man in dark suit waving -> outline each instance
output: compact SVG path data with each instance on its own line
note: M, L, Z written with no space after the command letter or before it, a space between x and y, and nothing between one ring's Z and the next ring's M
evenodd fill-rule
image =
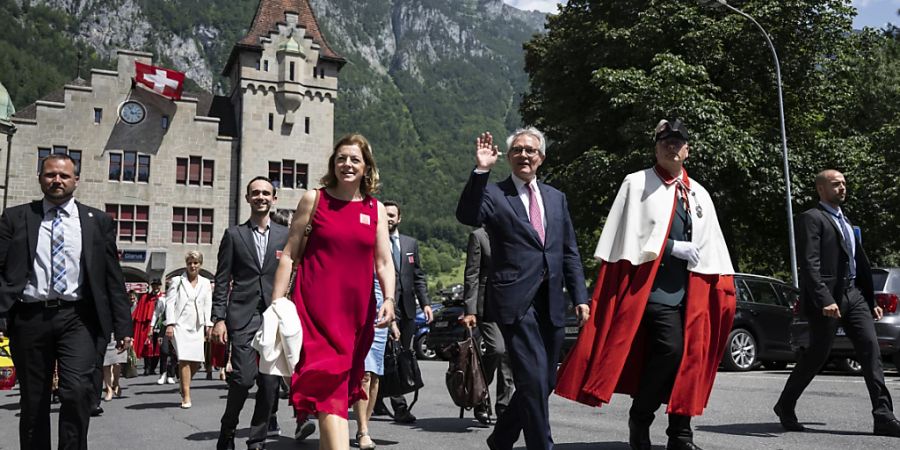
M211 320L214 324L212 338L221 344L230 343L233 372L228 384L228 395L217 446L218 450L233 449L235 432L244 403L255 381L258 387L254 411L251 421L248 448L263 448L269 429L270 416L278 401L279 376L259 374L256 350L252 348L251 341L262 323L262 314L270 304L278 258L287 241L288 228L270 220L269 213L276 200L276 189L267 177L256 177L248 184L245 198L251 209L251 218L242 224L229 227L221 240L212 303ZM277 430L277 418L272 416L272 429ZM306 427L313 427L307 421Z
M90 413L99 395L95 383L103 353L111 335L115 334L120 352L131 346L132 327L130 307L118 258L115 222L104 212L74 201L73 195L79 181L76 163L66 154L52 154L40 162L39 181L44 199L6 209L0 220L0 316L8 312L11 350L21 386L19 440L21 449L50 449L50 385L55 363L59 362L59 448L86 449Z
M796 418L795 407L799 397L828 359L837 327L842 326L854 346L870 396L874 421L874 434L888 436L900 437L900 423L893 414L892 400L885 383L879 346L873 322L882 318L883 310L874 303L873 282L869 263L861 244L840 206L846 199L846 178L837 170L824 170L816 176L815 182L820 201L816 207L806 211L797 217L797 247L800 265L799 277L803 312L808 317L810 346L795 366L774 409L785 429L791 431L802 431L806 428Z
M392 253L395 266L397 305L396 313L401 345L405 348L412 348L417 329L415 321L417 309L421 308L428 324L433 320L432 310L427 292L426 276L421 266L417 240L409 236L399 233L398 227L402 220L399 203L392 201L383 201L388 221ZM413 423L416 419L409 409L405 396L391 397L391 402L394 413L394 420L399 423Z
M536 172L545 159L546 142L542 132L530 127L518 130L507 139L507 159L513 172L510 177L496 184L488 184L489 173L497 161L500 153L490 133L484 133L476 139L476 166L459 200L456 216L461 223L472 226L484 226L488 233L492 252L488 301L485 305L485 319L498 322L510 358L516 390L505 413L499 419L494 431L486 441L490 450L510 450L523 430L529 450L550 450L553 446L549 422L548 398L555 385L556 366L563 341L566 310L565 288L575 305L580 324L589 318L588 298L581 261L565 195L556 189L537 181Z

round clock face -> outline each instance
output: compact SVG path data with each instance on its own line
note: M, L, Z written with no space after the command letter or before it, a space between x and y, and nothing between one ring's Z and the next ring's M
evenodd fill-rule
M142 121L146 115L146 111L143 105L134 101L127 101L120 107L120 116L124 122L131 124L136 124Z

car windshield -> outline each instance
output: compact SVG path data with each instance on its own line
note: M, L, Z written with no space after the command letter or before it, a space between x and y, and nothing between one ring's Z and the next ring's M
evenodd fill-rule
M873 285L875 291L882 291L884 290L888 275L888 272L884 270L874 269L872 271Z

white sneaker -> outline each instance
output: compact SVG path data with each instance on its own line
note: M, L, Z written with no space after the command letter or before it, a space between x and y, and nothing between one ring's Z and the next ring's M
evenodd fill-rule
M169 384L175 384L176 382L175 378L171 377L167 377L166 383L167 382Z
M156 382L156 384L161 385L165 384L166 380L166 378L165 374L162 374Z

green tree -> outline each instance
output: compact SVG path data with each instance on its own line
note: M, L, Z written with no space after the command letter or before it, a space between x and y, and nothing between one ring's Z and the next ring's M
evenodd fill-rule
M548 32L526 44L526 68L531 84L521 108L524 120L545 130L553 142L544 169L551 182L569 194L570 205L582 249L593 248L621 180L626 174L652 165L652 129L661 117L680 117L686 122L692 135L687 170L711 191L737 269L744 271L782 275L789 274L783 173L774 68L770 51L758 29L742 17L690 1L639 0L627 2L600 0L570 0L559 15L549 18ZM857 34L850 29L855 11L846 0L750 0L734 3L757 18L770 33L781 59L795 211L814 205L813 175L821 169L834 167L846 172L851 185L850 209L856 222L862 226L870 252L877 262L889 261L897 255L897 186L885 161L898 153L897 43L884 33L868 30Z

